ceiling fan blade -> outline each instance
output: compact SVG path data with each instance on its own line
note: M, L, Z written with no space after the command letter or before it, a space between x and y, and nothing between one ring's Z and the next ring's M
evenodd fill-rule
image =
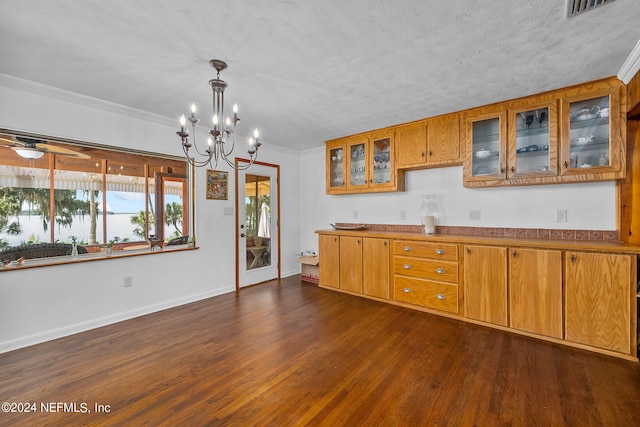
M88 159L91 157L87 155L70 149L69 149L44 143L36 143L36 149L44 152L73 157L83 159Z

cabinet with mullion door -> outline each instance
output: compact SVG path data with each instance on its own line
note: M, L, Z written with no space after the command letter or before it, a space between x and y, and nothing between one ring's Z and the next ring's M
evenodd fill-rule
M506 177L507 121L507 114L505 110L491 111L487 112L483 111L467 116L465 129L467 144L464 165L464 173L465 185L469 183L480 183L490 181L504 181Z
M533 178L558 175L558 117L557 100L510 109L508 113L508 160L507 179L526 178Z
M561 172L563 176L580 175L595 175L594 180L600 175L603 179L618 178L624 178L623 148L624 144L623 130L621 124L625 120L620 118L621 112L620 88L612 88L561 99L561 133L562 147Z
M344 193L347 187L346 182L347 163L346 146L344 140L335 140L326 143L326 192L329 194L337 194Z

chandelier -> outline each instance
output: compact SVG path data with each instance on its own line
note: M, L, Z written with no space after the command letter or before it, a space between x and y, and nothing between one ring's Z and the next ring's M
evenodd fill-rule
M228 85L225 81L220 79L220 72L227 68L227 64L220 60L213 59L208 62L217 72L217 77L208 81L213 93L212 100L213 108L212 127L209 131L208 143L205 149L197 146L196 139L196 125L199 121L195 115L197 109L195 103L191 105L191 114L187 119L184 114L180 117L180 131L176 132L181 139L183 151L190 164L196 167L209 165L216 170L219 159L221 158L233 169L246 169L254 163L260 146L258 129L255 129L253 136L249 138L249 147L247 151L251 160L241 166L236 165L230 158L235 146L235 140L236 136L235 129L239 121L237 103L233 107L233 116L224 118L224 92ZM190 142L190 132L186 125L187 120L191 123L192 136Z

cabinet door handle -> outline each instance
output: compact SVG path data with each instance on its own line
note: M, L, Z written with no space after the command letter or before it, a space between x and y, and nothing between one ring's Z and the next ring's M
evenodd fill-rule
M575 263L577 259L575 254L572 254L571 257L571 262L574 263Z
M436 249L435 252L436 254L441 255L445 254L445 250L443 249Z
M410 269L413 267L409 264L404 264L403 267L405 269Z
M517 251L514 250L512 253L512 257L515 258L517 257Z
M446 273L445 269L439 268L438 268L434 271L439 274L444 274Z
M505 173L505 166L503 165L501 165L500 170L502 175L506 174Z
M421 158L422 156L424 159L425 155L425 152L422 152L421 154Z
M511 173L514 174L515 172L515 168L513 165L510 169Z
M412 251L411 250L411 248L409 246L405 246L401 249L406 252Z
M566 161L565 160L564 165L565 169L568 169L569 165L570 164Z
M445 295L441 294L436 294L436 298L440 300L445 300L446 296L445 298Z
M406 293L410 293L412 292L410 288L403 288L403 292Z
M466 250L467 254L471 254L471 250L468 248L466 248Z
M432 156L433 155L431 149L428 153L429 156Z

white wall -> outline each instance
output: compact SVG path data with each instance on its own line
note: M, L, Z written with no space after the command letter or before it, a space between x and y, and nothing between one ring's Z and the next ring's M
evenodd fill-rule
M452 167L406 172L406 192L335 196L325 195L325 147L301 152L300 161L302 167L301 184L305 191L301 194L300 203L301 214L304 219L301 234L301 246L303 250L317 250L317 237L314 230L330 228L328 224L337 222L416 225L420 224L419 213L423 194L438 194L440 213L437 224L451 226L537 228L587 230L616 230L616 215L615 186L613 182L471 189L463 188L462 167ZM567 222L555 223L555 209L567 210ZM468 220L471 209L481 211L481 221ZM401 219L402 210L406 213L406 219Z
M197 169L196 186L196 233L199 250L177 253L114 259L106 261L54 266L0 273L0 352L2 352L129 318L142 314L235 290L235 216L224 215L224 207L234 207L234 174L230 171L229 201L206 200L204 184L205 170ZM0 127L21 131L155 152L180 155L181 150L176 131L176 123L170 120L0 74ZM299 154L293 151L270 146L268 136L261 149L259 160L281 165L281 268L283 277L300 271L295 255L299 250ZM133 287L124 289L124 276L133 276Z

